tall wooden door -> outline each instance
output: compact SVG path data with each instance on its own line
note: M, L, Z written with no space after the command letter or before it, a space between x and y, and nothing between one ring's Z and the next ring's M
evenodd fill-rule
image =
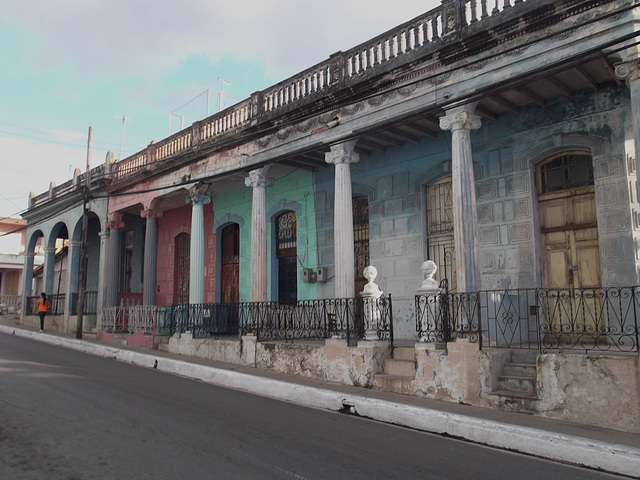
M592 188L578 193L568 192L553 195L539 203L541 223L544 287L549 288L593 288L601 286L598 235L594 194Z
M428 258L436 263L438 270L435 277L438 281L446 280L448 291L456 291L457 286L456 275L455 246L453 212L452 180L449 175L435 182L427 187L426 197Z
M353 217L354 237L355 293L357 297L363 291L367 281L364 277L364 270L370 263L369 228L369 206L367 196L354 196L352 200Z
M288 211L280 215L276 220L276 257L278 265L278 301L282 304L295 304L297 301L297 234L296 215L294 211Z
M222 246L221 259L220 299L221 303L238 303L239 299L239 228L238 224L231 224L223 229L221 235L222 235L221 248Z
M576 342L576 336L595 333L604 328L600 301L594 289L601 287L601 272L592 160L590 156L578 153L562 155L541 165L538 170L538 204L540 223L543 286L547 292L544 296L547 330L561 342Z
M189 303L190 266L190 235L187 233L182 233L175 237L174 252L175 256L174 265L174 304L181 305Z

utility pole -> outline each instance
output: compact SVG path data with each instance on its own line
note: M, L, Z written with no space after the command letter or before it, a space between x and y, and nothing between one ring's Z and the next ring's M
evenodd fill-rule
M90 162L92 134L92 128L90 125L88 133L87 158L85 177L85 184L82 189L83 197L83 207L82 226L80 252L79 284L77 305L76 338L82 339L84 309L87 271L87 249L88 208L90 199L90 186L91 182L90 175ZM123 117L123 128L124 126L124 115Z

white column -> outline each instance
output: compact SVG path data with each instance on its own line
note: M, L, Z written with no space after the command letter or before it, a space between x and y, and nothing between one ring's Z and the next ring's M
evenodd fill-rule
M252 219L251 258L251 302L262 302L267 301L267 289L268 285L267 268L267 229L266 206L266 187L273 184L273 179L268 176L270 165L249 172L249 177L245 177L245 185L253 188L252 203Z
M47 293L47 295L52 295L58 292L54 292L55 266L55 247L46 247L44 250L44 261L43 278L42 291ZM37 291L38 295L41 293Z
M99 270L97 301L97 310L98 318L102 318L102 309L104 304L105 292L106 270L107 259L106 252L109 239L110 230L105 229L99 233L100 241Z
M158 244L157 240L158 232L157 220L162 214L162 210L152 209L146 209L141 212L141 217L146 219L145 239L144 262L143 305L155 305L156 301L157 267L157 258Z
M443 130L452 130L452 185L457 284L459 291L464 292L474 292L480 290L479 249L479 237L472 150L470 135L471 129L478 129L481 125L480 118L472 114L475 108L475 104L470 104L446 111L446 116L440 118L440 125Z
M34 295L33 290L33 274L35 251L24 253L24 266L22 282L23 282L22 293L22 309L21 311L22 315L31 315L34 313L30 310L31 306L29 304L28 297Z
M325 162L335 165L334 227L334 238L335 292L335 298L355 298L355 271L352 193L352 187L350 169L350 164L359 162L359 156L354 150L357 139L331 146L331 151L325 154Z
M119 286L120 260L121 234L121 230L124 226L124 222L114 220L106 223L107 228L109 228L109 246L107 266L106 292L104 305L107 307L117 306Z
M190 271L189 304L200 304L204 303L204 274L205 252L204 213L204 205L209 204L211 200L208 196L194 194L186 197L186 202L192 205L191 230L190 241Z

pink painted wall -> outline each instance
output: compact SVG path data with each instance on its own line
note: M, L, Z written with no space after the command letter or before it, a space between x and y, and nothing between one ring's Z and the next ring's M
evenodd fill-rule
M157 270L157 286L159 290L156 294L156 306L169 306L173 304L174 290L174 263L175 259L174 242L176 236L181 232L191 233L191 206L186 205L176 209L164 211L162 217L158 218L158 247ZM204 206L205 256L205 303L215 303L215 270L216 248L216 237L213 232L214 213L210 205Z

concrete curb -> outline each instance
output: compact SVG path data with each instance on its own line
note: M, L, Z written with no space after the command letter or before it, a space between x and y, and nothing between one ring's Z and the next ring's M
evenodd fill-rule
M640 470L640 449L622 445L617 445L570 435L565 435L532 428L513 425L356 395L348 395L340 392L196 364L134 351L0 325L0 332L19 336L97 356L115 359L119 361L178 375L216 385L240 390L306 406L338 411L348 408L352 413L379 421L415 429L426 432L446 435L493 447L517 452L635 478Z

